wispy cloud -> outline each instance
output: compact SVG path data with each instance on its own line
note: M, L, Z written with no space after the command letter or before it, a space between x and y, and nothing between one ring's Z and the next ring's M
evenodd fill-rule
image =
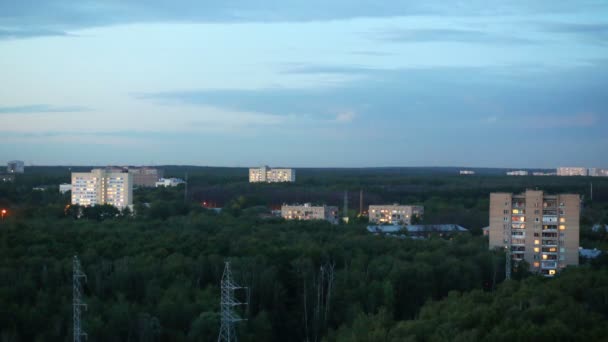
M52 30L43 28L33 28L29 29L25 28L4 28L0 27L0 39L20 39L37 37L50 36L66 36L69 34L67 32L63 31Z
M473 43L496 44L530 44L535 42L527 38L476 30L454 29L400 29L398 30L390 30L373 33L370 35L376 39L380 39L395 42L458 42Z
M562 128L582 128L591 127L599 123L600 117L594 113L576 113L578 114L566 115L529 115L521 117L507 116L509 117L501 117L493 116L487 117L482 120L485 123L493 125L500 125L515 126L522 129L539 129Z
M551 23L545 23L539 24L543 29L550 32L564 34L571 34L598 42L608 43L608 22L600 23L578 23L556 22Z
M0 114L23 114L46 113L61 113L78 112L82 112L90 110L89 108L81 106L57 106L45 104L32 104L34 105L12 106L0 106Z
M345 112L338 113L336 116L336 117L335 121L339 123L348 123L353 121L356 115L356 113L352 111L343 111Z

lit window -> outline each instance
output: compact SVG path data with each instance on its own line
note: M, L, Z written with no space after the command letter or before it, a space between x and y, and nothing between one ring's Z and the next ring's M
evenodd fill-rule
M566 220L563 216L562 218L561 216L560 221L562 223L566 222Z
M534 244L537 245L541 244L540 243L540 241L538 240L534 240Z
M538 253L540 250L538 247L535 247L534 250L534 252Z
M555 275L556 274L556 270L549 270L549 275Z
M566 226L564 225L560 225L559 228L561 230L565 230L566 228Z
M540 265L540 263L538 262L534 262L533 265L535 267L539 267Z
M548 256L545 254L543 254L542 257L543 260L547 260Z

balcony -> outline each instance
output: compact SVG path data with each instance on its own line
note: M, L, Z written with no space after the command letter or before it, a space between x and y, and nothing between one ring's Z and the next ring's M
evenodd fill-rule
M542 220L544 224L554 223L554 224L558 223L558 217L555 215L544 215Z
M555 261L543 261L541 264L541 268L544 269L553 269L557 268L557 262Z

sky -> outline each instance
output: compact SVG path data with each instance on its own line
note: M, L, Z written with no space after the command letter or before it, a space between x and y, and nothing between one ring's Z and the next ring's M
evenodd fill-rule
M559 166L608 167L608 1L462 1L294 0L290 1L208 0L45 0L0 1L0 162L17 159L26 161L26 165L153 165L176 164L221 166L362 167L405 166L456 166L522 168L553 168Z

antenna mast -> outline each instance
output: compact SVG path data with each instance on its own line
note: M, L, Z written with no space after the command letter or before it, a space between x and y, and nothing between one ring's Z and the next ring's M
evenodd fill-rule
M87 306L82 299L82 285L80 281L82 278L86 282L87 278L85 273L82 270L81 265L77 256L73 256L73 261L73 328L73 342L80 342L82 338L87 339L87 334L83 330L81 326L81 313L83 307L86 311Z
M249 305L249 288L240 286L233 281L231 271L230 262L226 261L221 283L221 325L218 338L218 342L237 342L236 325L239 321L247 320L239 317L234 308L240 305ZM239 290L241 289L247 291L247 302L239 302L235 297L235 290Z

